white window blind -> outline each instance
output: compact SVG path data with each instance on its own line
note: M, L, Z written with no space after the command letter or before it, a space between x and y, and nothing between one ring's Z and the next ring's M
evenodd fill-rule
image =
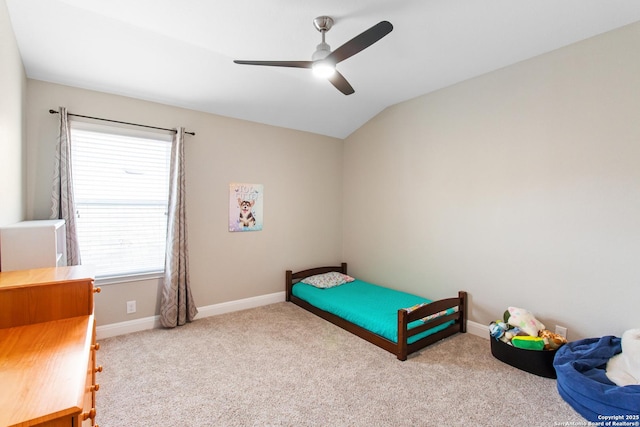
M76 124L72 122L71 133L72 166L74 193L77 212L77 228L82 264L95 266L97 278L105 278L159 272L164 271L167 219L168 188L171 136L163 133L148 133L124 134L122 129L82 123Z

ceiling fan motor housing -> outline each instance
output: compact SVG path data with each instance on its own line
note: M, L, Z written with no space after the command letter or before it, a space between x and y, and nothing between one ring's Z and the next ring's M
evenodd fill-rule
M315 51L312 56L312 61L322 60L323 59L327 57L331 52L330 47L327 43L323 42L319 44L318 44Z

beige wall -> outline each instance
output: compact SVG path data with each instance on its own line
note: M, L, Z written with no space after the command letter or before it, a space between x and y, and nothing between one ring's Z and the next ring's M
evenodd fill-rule
M0 226L14 223L23 220L25 215L25 159L24 155L25 127L24 115L26 86L26 78L9 17L5 0L0 0L0 168Z
M196 132L196 136L187 136L185 148L186 162L188 231L190 247L190 266L192 289L196 303L199 307L284 291L284 271L288 268L301 268L340 261L341 243L342 140L217 116L159 104L33 80L27 81L28 156L28 179L27 206L29 219L48 218L53 159L58 117L47 112L62 105L74 113L165 127L185 126L187 130ZM96 316L100 325L152 316L157 312L158 280L104 286L96 302ZM228 192L231 181L264 184L264 229L258 232L230 233L228 229ZM137 300L137 313L126 316L126 300Z
M640 326L640 259L640 27L639 23L391 107L350 136L345 143L344 168L344 256L353 274L436 299L451 295L459 289L471 292L471 320L485 324L500 317L510 304L530 309L553 330L556 323L569 327L569 339L615 334Z
M354 133L344 143L339 140L110 95L25 79L4 3L0 2L0 125L1 223L48 217L53 147L57 134L57 118L46 111L64 104L71 112L171 127L182 125L198 134L187 139L188 210L193 290L198 306L203 306L282 291L283 270L341 261L349 261L351 273L360 277L434 298L449 296L460 288L471 292L471 319L484 325L498 317L509 304L529 308L552 328L557 323L568 327L570 338L616 334L640 324L636 303L639 299L640 207L640 23L391 107ZM156 314L159 282L152 280L105 286L97 301L98 320L102 325ZM265 184L265 228L262 232L235 234L226 231L228 184L237 180ZM138 313L125 315L125 301L137 299ZM26 182L24 168L25 110L28 124Z

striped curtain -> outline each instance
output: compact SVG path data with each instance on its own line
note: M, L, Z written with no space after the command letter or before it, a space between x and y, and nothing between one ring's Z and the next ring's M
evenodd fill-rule
M59 107L59 117L60 121L59 130L59 137L57 142L54 169L53 185L51 201L52 203L50 219L64 219L66 224L66 242L67 266L80 265L81 261L76 228L76 212L74 200L71 160L71 146L69 120L67 111L65 107Z
M172 143L170 172L167 235L164 281L163 285L160 312L160 320L163 327L171 328L184 324L193 320L198 311L193 300L189 281L187 235L185 204L184 144L184 128L180 127L177 131Z

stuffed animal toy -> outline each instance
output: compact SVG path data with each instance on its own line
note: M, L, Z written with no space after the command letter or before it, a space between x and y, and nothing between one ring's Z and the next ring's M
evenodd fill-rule
M504 336L506 340L510 341L516 336L518 336L522 334L521 330L517 327L512 327L506 331Z
M506 341L503 339L506 332L509 327L503 322L499 320L496 321L491 323L489 327L490 332L490 336L496 339L497 340L501 340Z
M546 328L544 325L534 317L532 313L525 309L514 307L508 307L509 316L508 319L508 324L518 328L529 336L538 337L540 331Z
M521 349L534 350L544 350L544 341L542 338L529 336L514 336L511 342L513 346Z
M510 344L513 337L521 334L521 330L517 327L513 327L504 322L500 320L496 320L489 325L490 336L496 339L504 342Z
M621 353L616 354L608 360L606 367L606 376L614 383L619 386L630 386L634 387L640 384L640 329L631 329L624 332L621 338Z
M544 329L539 332L539 337L543 339L545 344L544 347L545 350L554 350L567 343L567 339L560 335L552 332L546 329Z

